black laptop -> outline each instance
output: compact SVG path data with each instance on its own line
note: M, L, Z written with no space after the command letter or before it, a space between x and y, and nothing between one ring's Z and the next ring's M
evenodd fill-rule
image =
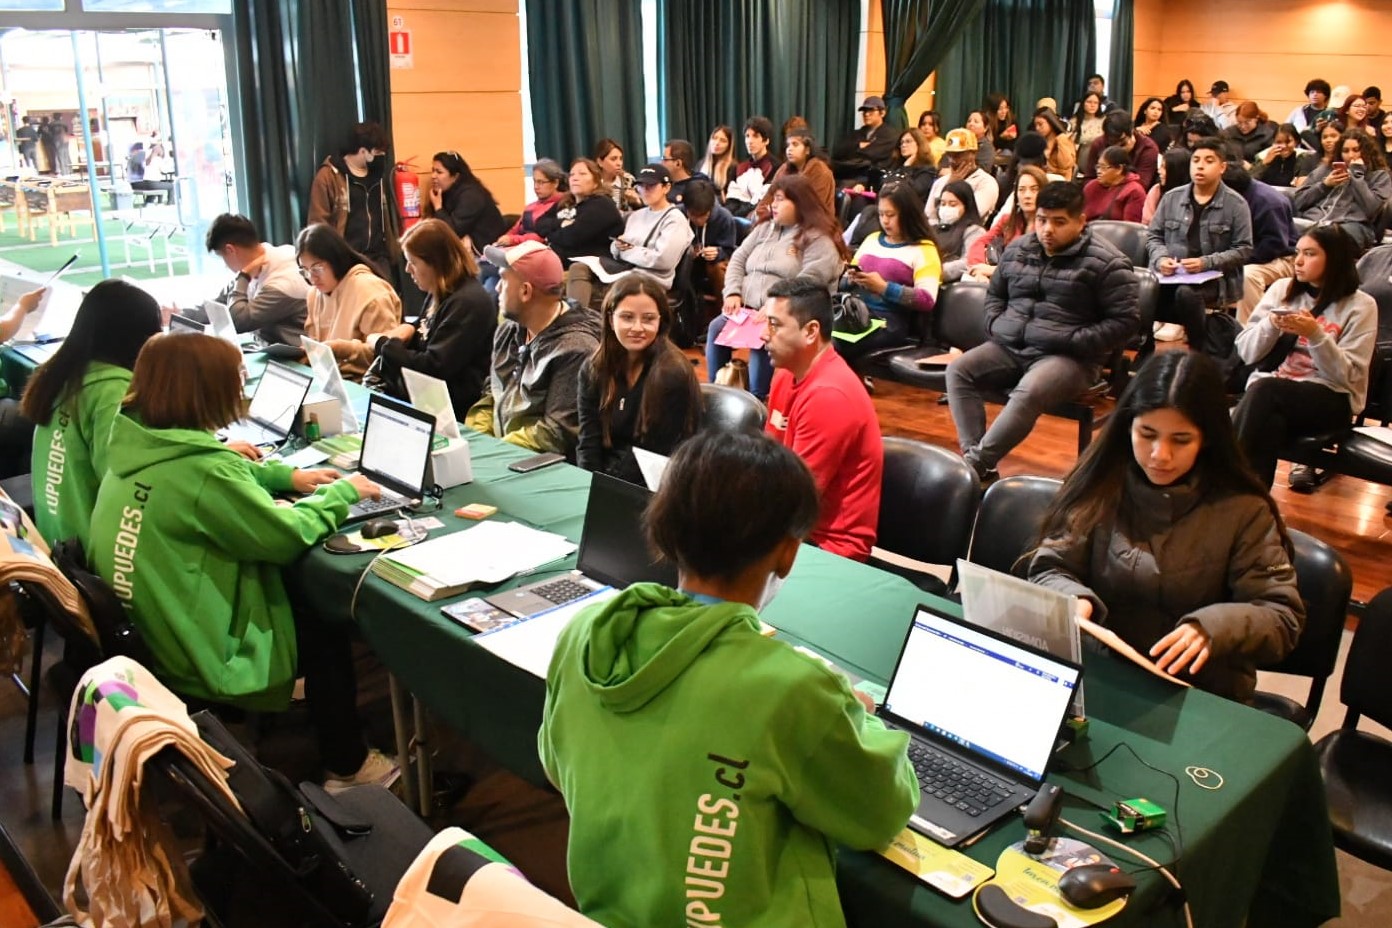
M289 436L312 383L312 374L306 369L297 369L271 361L266 365L249 405L247 417L228 426L219 436L227 440L243 440L255 445L277 445L283 443Z
M642 522L643 512L652 494L645 488L601 473L593 473L591 481L577 560L577 569L560 578L532 584L488 597L487 602L513 615L524 617L537 615L586 596L605 587L623 588L635 582L651 581L674 587L678 584L676 565L657 558L647 549Z
M425 494L434 437L435 417L403 402L373 392L370 396L364 427L358 472L381 486L381 499L361 499L350 508L346 521L362 520L390 514L419 503Z
M877 713L887 724L910 735L909 754L920 783L920 801L909 827L953 848L1001 819L1032 797L1043 782L1082 671L1078 665L996 633L941 614L922 604L916 611L884 700Z

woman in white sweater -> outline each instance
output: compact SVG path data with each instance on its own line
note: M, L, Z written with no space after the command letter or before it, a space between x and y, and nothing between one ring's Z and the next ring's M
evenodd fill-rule
M1274 479L1278 455L1294 439L1344 427L1365 406L1369 369L1377 335L1377 306L1372 297L1358 289L1357 243L1338 226L1315 226L1298 241L1294 276L1270 287L1235 342L1244 363L1257 365L1233 418L1239 441L1255 471L1270 485ZM1313 490L1317 479L1312 469L1292 468L1291 488L1306 492Z

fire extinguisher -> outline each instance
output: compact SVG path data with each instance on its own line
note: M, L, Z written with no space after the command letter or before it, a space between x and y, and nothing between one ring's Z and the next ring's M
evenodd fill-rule
M421 192L419 178L414 168L412 160L395 163L394 184L402 231L409 229L421 220L422 213Z

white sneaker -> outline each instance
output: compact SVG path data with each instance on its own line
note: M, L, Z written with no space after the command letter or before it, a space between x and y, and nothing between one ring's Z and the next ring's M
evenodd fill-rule
M323 786L326 792L335 793L360 785L378 785L388 789L399 777L401 772L397 763L377 749L370 749L364 762L356 773L347 777L339 777L331 776L326 779Z
M1172 342L1183 340L1185 336L1185 330L1181 325L1174 323L1157 323L1154 332L1154 337L1156 341Z

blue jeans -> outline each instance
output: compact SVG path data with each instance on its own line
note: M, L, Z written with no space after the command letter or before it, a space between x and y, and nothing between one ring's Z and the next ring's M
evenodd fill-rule
M761 400L766 401L769 393L773 371L771 361L766 349L749 349L749 391ZM725 326L727 317L722 312L709 324L705 348L709 382L714 382L716 374L732 357L734 349L716 344L716 338Z

